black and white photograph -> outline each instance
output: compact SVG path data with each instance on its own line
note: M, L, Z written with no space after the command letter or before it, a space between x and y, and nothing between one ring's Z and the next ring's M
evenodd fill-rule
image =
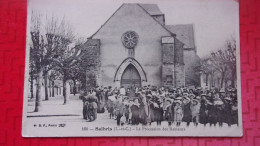
M96 0L28 0L27 13L26 64L25 72L22 137L89 137L138 136L175 137L179 136L206 137L239 137L243 136L242 123L241 92L240 63L239 25L239 2L234 0Z

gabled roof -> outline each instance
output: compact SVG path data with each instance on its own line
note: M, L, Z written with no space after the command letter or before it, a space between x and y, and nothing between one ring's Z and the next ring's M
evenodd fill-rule
M178 39L182 42L184 43L184 48L195 48L194 32L193 28L193 24L181 24L179 25L166 25L165 27L170 31L175 34L176 34L177 39Z
M159 8L157 4L140 4L142 3L138 4L143 8L151 15L164 15Z
M143 9L150 17L151 15L151 18L153 18L154 20L155 21L164 29L172 35L174 36L176 35L169 30L163 25L160 23L154 18L152 16L153 15L164 15L160 10L158 6L155 4L148 4L132 3L123 3L112 15L106 22L102 25L101 26L93 35L88 38L88 39L92 39L99 31L110 19L114 16L117 12L118 11L125 5L136 5Z

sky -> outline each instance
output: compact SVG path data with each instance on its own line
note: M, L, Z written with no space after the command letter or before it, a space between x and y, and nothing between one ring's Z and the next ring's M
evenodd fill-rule
M195 44L197 48L197 54L201 57L207 56L211 52L221 48L225 45L226 41L231 39L234 36L239 43L239 5L237 1L233 0L28 0L28 19L32 10L40 13L45 16L49 16L53 15L60 18L65 17L66 21L70 23L75 33L79 36L85 37L85 38L89 37L98 30L111 15L124 3L150 3L157 4L162 12L165 14L166 25L183 24L194 24Z

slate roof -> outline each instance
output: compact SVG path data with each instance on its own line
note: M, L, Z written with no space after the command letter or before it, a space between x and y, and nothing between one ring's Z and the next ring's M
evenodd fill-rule
M184 48L195 48L194 34L193 25L194 24L181 24L177 25L165 25L166 28L173 33L176 34L177 39L178 39L182 42L184 43Z
M164 15L159 8L157 4L145 4L139 3L139 5L143 8L151 15Z

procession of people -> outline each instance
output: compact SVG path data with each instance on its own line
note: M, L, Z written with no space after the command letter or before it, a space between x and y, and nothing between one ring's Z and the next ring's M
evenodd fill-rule
M84 104L88 99L88 98L93 100L93 96L96 97L95 103L97 103L96 112L101 113L107 111L110 116L106 118L115 119L117 126L126 125L150 125L154 122L159 126L163 121L167 121L169 126L173 125L178 126L185 124L186 126L190 126L190 124L194 124L194 126L198 126L198 124L222 127L224 122L229 126L234 125L238 125L237 89L233 88L213 88L209 89L205 88L181 88L157 87L148 85L140 88L127 88L121 87L121 89L109 87L97 87L90 90L82 97ZM83 116L87 113L83 109Z

